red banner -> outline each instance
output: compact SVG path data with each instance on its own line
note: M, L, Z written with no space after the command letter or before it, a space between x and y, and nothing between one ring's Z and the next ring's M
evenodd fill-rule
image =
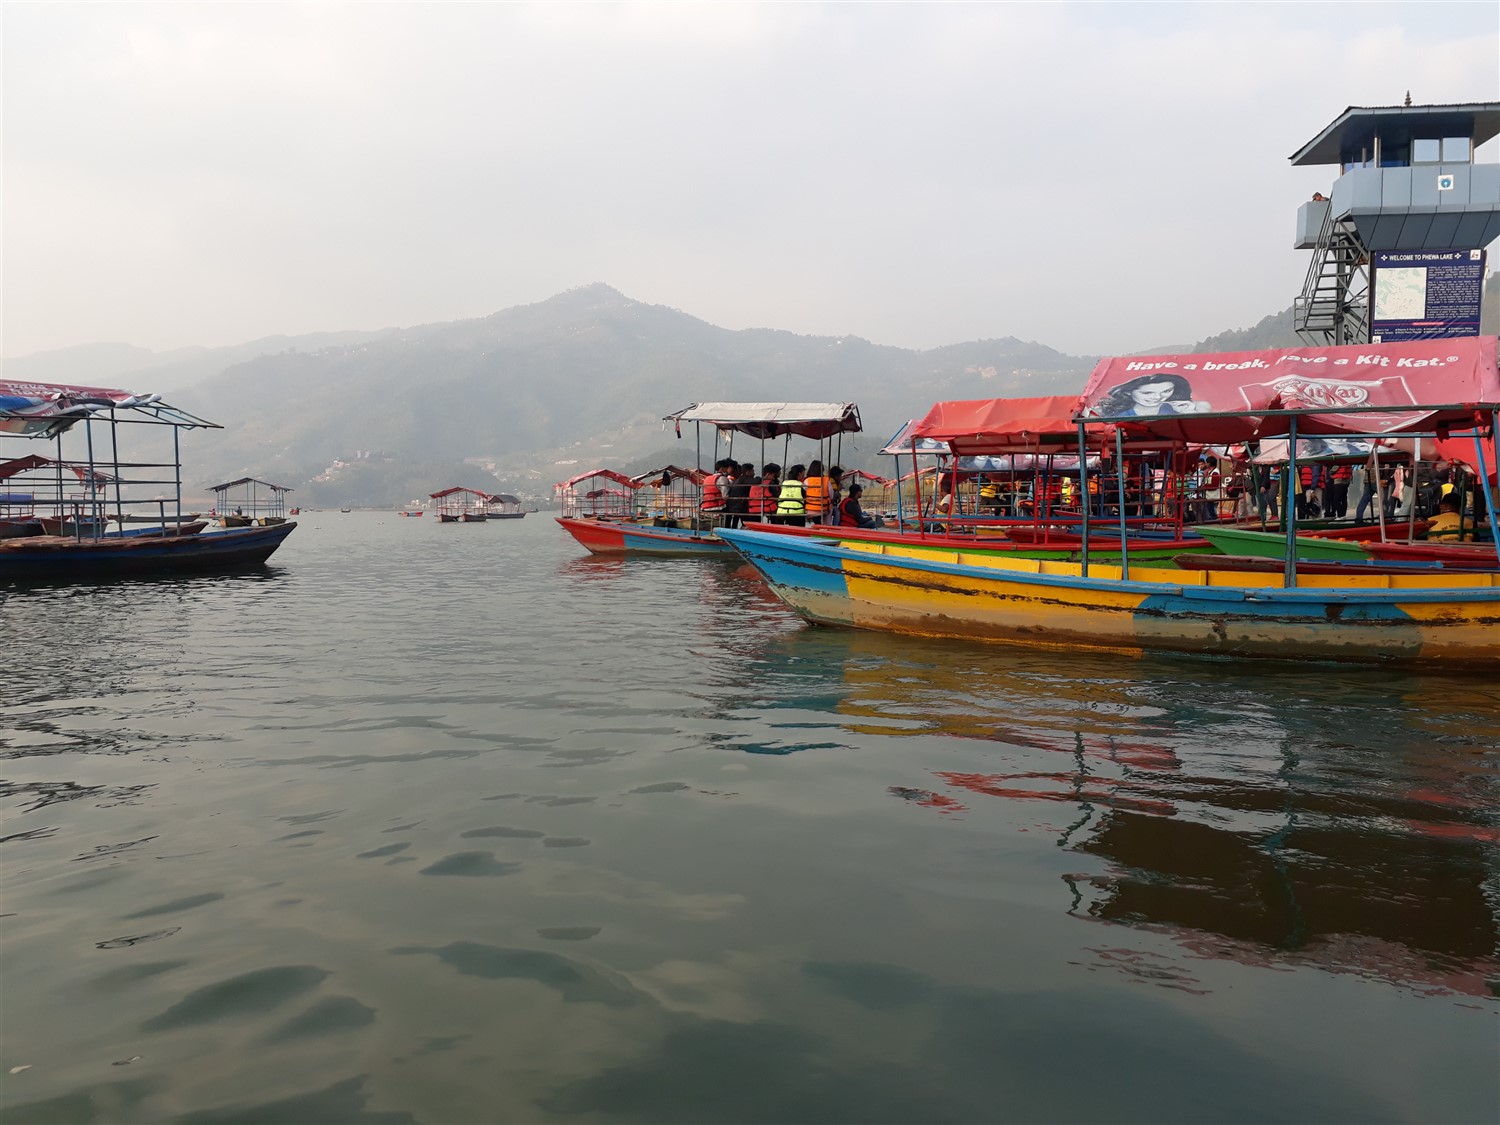
M1128 420L1159 436L1218 444L1287 433L1291 417L1271 411L1297 411L1299 434L1380 434L1419 431L1472 423L1478 415L1500 406L1496 337L1472 338L1216 354L1189 354L1105 359L1095 367L1082 397L1082 412L1091 417Z

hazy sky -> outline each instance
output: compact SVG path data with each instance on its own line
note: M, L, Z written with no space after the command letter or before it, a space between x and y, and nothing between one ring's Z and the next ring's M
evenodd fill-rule
M1128 351L1197 338L1285 307L1299 288L1309 254L1290 249L1296 206L1330 181L1329 169L1290 169L1286 157L1348 106L1500 99L1500 5L1494 4L674 4L27 4L4 4L4 355L116 339L153 348L237 343L270 334L414 324L478 316L595 281L731 328L767 326L917 347L1014 334L1073 352Z

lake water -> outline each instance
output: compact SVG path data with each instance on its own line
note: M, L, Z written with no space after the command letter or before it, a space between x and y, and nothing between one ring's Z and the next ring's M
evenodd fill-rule
M612 561L589 558L545 515L479 526L373 513L311 513L263 573L0 593L3 958L2 1120L22 1122L463 1122L1493 1121L1497 1118L1500 684L1401 672L1098 656L969 646L805 627L744 566L703 560Z

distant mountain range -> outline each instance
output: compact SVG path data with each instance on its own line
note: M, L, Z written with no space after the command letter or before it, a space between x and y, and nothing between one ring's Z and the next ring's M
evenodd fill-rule
M855 401L861 407L866 433L845 441L845 465L875 468L879 443L935 400L1063 393L1079 389L1096 360L1009 337L918 351L880 345L855 337L802 336L772 329L725 330L674 309L634 301L604 284L594 284L477 319L407 328L270 338L228 348L190 348L160 354L122 344L98 344L6 360L6 376L170 393L172 403L224 424L225 430L190 435L187 482L199 486L248 473L294 486L303 504L400 504L450 484L507 490L532 499L547 499L553 482L595 465L637 466L693 459L692 435L678 443L661 416L695 401ZM1296 345L1289 308L1245 329L1152 351L1225 351Z

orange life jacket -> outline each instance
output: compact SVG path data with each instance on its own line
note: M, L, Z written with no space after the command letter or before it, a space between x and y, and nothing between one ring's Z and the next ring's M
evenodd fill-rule
M720 475L716 472L708 475L704 480L702 488L702 498L701 509L706 510L723 510L724 500L720 487Z
M763 481L758 481L751 486L749 495L748 512L753 515L762 515L772 510L771 500Z
M829 492L829 478L825 476L804 478L804 498L806 513L810 515L820 515L827 507L827 500Z

